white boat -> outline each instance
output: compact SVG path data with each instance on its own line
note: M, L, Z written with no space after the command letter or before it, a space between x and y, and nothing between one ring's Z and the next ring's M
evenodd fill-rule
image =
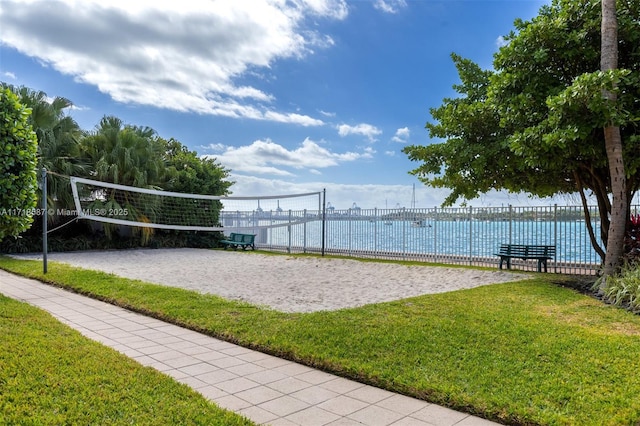
M432 224L428 224L425 219L416 219L412 221L411 226L414 227L426 227L430 228ZM412 211L415 211L416 204L415 195L415 185L414 183L412 190L412 194L411 207Z
M388 219L387 218L384 222L384 225L392 225L392 221ZM385 200L385 211L388 213L386 213L388 216L389 212L386 198Z
M411 226L414 227L431 227L431 224L429 224L424 220L416 220L412 222Z

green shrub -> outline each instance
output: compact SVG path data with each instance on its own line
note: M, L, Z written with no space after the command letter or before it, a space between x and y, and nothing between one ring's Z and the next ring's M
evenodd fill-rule
M604 292L604 296L607 301L615 305L623 307L631 311L636 313L640 312L640 268L637 266L627 265L620 274L607 278Z
M146 246L141 246L139 237L133 236L123 237L116 233L108 240L101 232L92 232L89 228L86 221L80 221L53 233L48 236L48 252L60 252L90 250L124 249L143 248L210 248L217 247L221 236L221 232L204 232L159 230L151 237ZM38 222L31 229L17 238L4 241L0 248L0 253L4 254L38 252L42 251L42 228Z
M630 219L625 237L624 247L625 259L626 262L640 264L640 214L630 215Z
M27 229L33 220L33 211L36 206L36 197L37 181L36 172L37 138L28 122L31 110L23 106L13 92L5 88L0 91L0 241L7 237L16 236Z

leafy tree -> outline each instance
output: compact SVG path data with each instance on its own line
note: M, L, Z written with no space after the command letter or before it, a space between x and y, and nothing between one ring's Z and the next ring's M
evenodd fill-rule
M404 150L411 160L424 162L411 172L428 185L451 188L452 192L445 203L450 205L460 198L469 199L491 189L530 193L541 196L579 192L588 218L587 197L589 191L597 200L601 222L601 240L608 241L611 184L602 129L613 119L620 127L623 144L629 200L640 184L637 122L640 109L638 100L640 92L640 33L637 29L640 0L625 1L619 11L620 71L599 72L600 30L600 1L576 2L565 0L554 0L552 5L541 8L539 16L528 22L515 20L516 31L506 37L507 44L494 57L494 72L484 71L470 61L453 55L462 83L453 87L462 95L455 99L445 99L442 106L430 110L436 122L427 124L430 134L446 141L425 146L409 146ZM606 87L618 94L618 102L613 104L603 101L602 92ZM586 220L593 244L603 258L605 251L598 245L590 220Z
M31 111L19 102L18 98L9 88L0 88L0 210L0 241L8 236L15 236L27 229L32 222L32 215L27 213L36 208L36 191L37 187L36 166L36 159L37 141L36 136L28 122L28 117Z
M525 191L542 195L551 195L559 191L571 192L573 188L570 184L558 189L558 182L549 183L548 175L534 165L527 164L526 160L512 151L508 141L509 131L501 127L497 106L489 101L488 92L491 82L492 72L483 70L471 61L454 54L452 56L462 82L454 87L461 97L444 99L442 106L430 110L436 122L426 124L431 136L435 138L446 139L446 142L427 145L408 146L404 150L411 160L424 162L412 172L427 184L436 187L448 188L452 191L442 204L451 205L460 199L472 199L492 189L517 192Z
M157 138L162 148L167 170L167 181L163 188L169 191L198 194L213 195L227 195L233 182L225 180L229 177L229 171L212 159L199 157L195 151L191 151L181 143L173 138L168 140Z
M82 133L78 125L72 117L65 113L72 105L71 101L62 97L56 97L50 101L45 92L33 90L26 87L16 87L3 84L19 96L21 103L33 110L28 120L37 136L38 144L38 169L45 168L49 171L47 186L48 205L54 208L73 208L73 199L68 176L84 176L87 166L80 158L79 140Z
M158 137L158 142L162 145L166 166L167 180L163 188L168 191L193 194L216 195L227 195L232 182L227 181L229 171L211 159L198 157L196 152L190 150L175 139L165 140ZM222 205L219 201L205 200L194 200L190 199L182 201L180 208L185 219L194 218L189 222L185 222L186 225L204 225L197 222L195 211L206 211L211 213L211 223L217 223Z

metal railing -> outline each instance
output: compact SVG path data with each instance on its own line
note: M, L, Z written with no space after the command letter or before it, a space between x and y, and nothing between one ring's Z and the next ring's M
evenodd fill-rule
M324 253L366 258L392 259L481 266L498 266L497 252L500 244L556 245L556 257L548 263L549 271L573 274L596 274L602 261L591 245L582 206L554 206L543 207L483 207L406 209L363 209L357 208L342 210L329 209L325 212L288 211L271 214L261 212L259 218L252 212L237 213L234 221L246 231L248 226L257 235L256 244L258 248L295 253ZM537 262L514 259L512 265L514 269L536 270ZM598 239L600 234L599 216L595 207L590 210L592 226ZM639 206L634 206L631 214L638 214Z

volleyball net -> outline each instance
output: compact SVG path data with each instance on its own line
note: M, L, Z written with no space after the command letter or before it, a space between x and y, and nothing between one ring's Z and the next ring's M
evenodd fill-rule
M324 191L298 194L259 196L219 196L181 193L134 187L75 177L70 178L76 212L78 218L125 226L188 231L237 231L288 226L322 219Z

